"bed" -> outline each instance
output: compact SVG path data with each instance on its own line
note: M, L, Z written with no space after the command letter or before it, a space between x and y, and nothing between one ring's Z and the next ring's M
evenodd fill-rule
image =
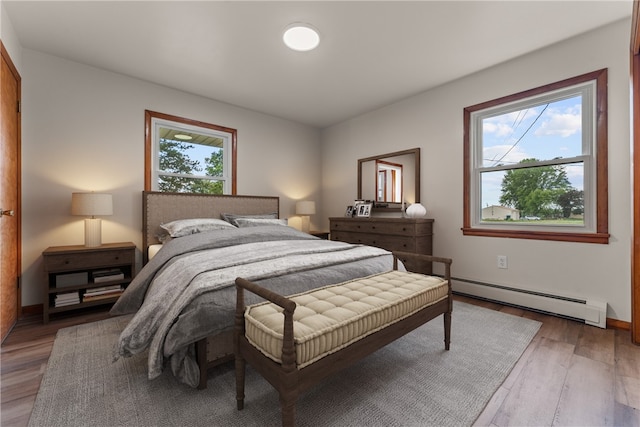
M232 335L235 305L235 279L242 276L266 288L288 295L327 285L391 270L394 259L390 252L377 248L321 239L286 226L286 221L280 218L279 197L184 194L179 193L143 192L143 267L111 310L112 315L132 314L132 319L118 339L116 357L125 357L148 351L148 375L151 380L168 368L179 381L192 387L206 388L208 368L233 358Z

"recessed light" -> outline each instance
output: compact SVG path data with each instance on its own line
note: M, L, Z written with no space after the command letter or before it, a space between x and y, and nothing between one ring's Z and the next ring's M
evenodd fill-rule
M290 49L298 51L309 51L314 49L319 45L320 39L318 31L311 25L303 23L295 23L289 25L285 30L283 36L283 41Z
M183 134L175 134L174 137L181 140L189 140L193 139L193 137L189 135Z

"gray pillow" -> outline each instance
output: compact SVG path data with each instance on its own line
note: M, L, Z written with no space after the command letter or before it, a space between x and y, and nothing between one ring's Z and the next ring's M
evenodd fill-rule
M221 216L224 220L233 225L237 227L236 219L240 218L267 219L277 219L278 217L277 211L272 213L262 214L240 214L222 213Z
M288 224L287 219L279 219L257 218L236 218L236 222L239 228L256 227L261 226L276 225L287 226Z
M233 225L220 219L210 218L195 218L193 219L186 219L171 221L171 222L159 225L161 228L168 232L171 237L175 238L207 231L232 228L236 228Z

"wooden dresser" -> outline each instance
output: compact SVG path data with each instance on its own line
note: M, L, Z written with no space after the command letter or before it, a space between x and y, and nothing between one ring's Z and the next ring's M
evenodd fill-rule
M330 239L350 243L364 244L378 247L392 251L402 251L420 254L432 255L433 219L423 218L399 218L377 217L365 218L331 217L330 222ZM403 260L408 270L428 274L432 273L431 263L423 263L414 266L410 260Z

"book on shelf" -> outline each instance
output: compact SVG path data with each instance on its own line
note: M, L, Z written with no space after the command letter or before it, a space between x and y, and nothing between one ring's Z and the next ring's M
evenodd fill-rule
M85 296L90 295L100 295L106 293L111 293L117 291L122 291L123 287L120 285L109 285L111 286L106 286L91 288L87 289L84 294Z
M118 297L122 294L122 290L118 291L114 291L107 293L100 294L94 295L89 295L85 294L83 297L83 301L86 302L99 300L113 298Z
M124 273L118 273L120 274L116 274L107 276L94 277L94 283L101 283L115 280L119 280L124 279Z
M80 303L79 299L78 301L60 302L56 301L55 303L55 307L61 307L66 306L75 305Z
M92 276L94 283L100 283L109 281L116 280L124 279L124 273L120 269L114 268L116 269L97 270L92 272Z
M56 294L54 301L54 306L59 307L68 305L79 304L80 300L79 292L72 292L66 293Z
M79 293L80 292L76 291L75 292L71 292L61 293L56 294L55 297L58 300L69 300L76 299L79 297Z

